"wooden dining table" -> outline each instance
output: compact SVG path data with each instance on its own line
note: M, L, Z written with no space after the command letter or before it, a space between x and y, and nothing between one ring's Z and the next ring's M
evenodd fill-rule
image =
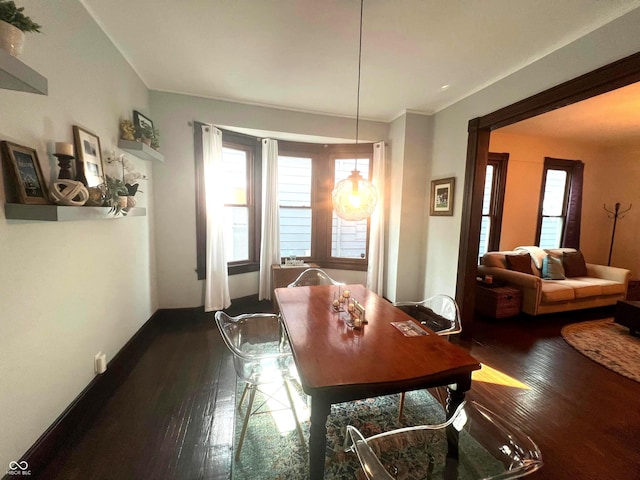
M471 372L480 369L480 364L464 350L419 324L407 314L362 285L323 285L275 289L275 295L289 340L303 390L311 399L309 451L309 473L312 480L323 479L326 447L326 423L332 404L438 386L448 386L447 410L450 415L464 399L465 393L471 388ZM346 288L365 309L366 324L357 330L350 325L348 312L337 312L333 307L333 302ZM391 322L412 322L427 335L407 336Z

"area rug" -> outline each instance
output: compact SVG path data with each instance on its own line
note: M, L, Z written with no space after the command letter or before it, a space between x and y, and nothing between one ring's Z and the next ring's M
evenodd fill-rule
M333 405L327 423L327 448L325 462L325 478L333 480L364 478L356 474L359 469L359 463L355 454L344 452L345 435L346 425L354 425L367 437L381 432L411 425L430 423L440 423L446 420L443 407L425 390L406 393L403 422L398 422L398 410L399 394ZM233 462L232 480L257 480L261 479L290 480L308 478L308 458L306 448L299 440L290 410L284 409L276 412L255 414L251 417L239 460ZM302 394L296 409L299 415L306 443L309 437L309 406L304 402ZM242 415L236 414L234 452L235 454L242 423ZM266 401L257 394L255 402ZM286 403L286 397L282 397L282 403ZM242 393L239 389L238 400ZM278 407L271 404L268 408Z
M589 358L624 376L640 382L640 339L630 335L628 328L614 322L613 317L608 319L582 322L568 325L562 328L561 334L567 343Z
M234 461L232 469L232 480L296 480L308 478L308 465L309 409L304 400L305 396L297 385L296 410L300 416L305 442L303 447L296 432L291 410L282 408L287 403L284 391L269 393L279 398L274 402L258 394L254 405L261 405L260 413L252 415L239 459ZM441 423L445 421L445 411L441 404L424 389L406 393L403 420L398 420L399 394L333 405L327 421L327 445L325 457L325 480L366 480L355 453L344 451L346 426L353 425L366 437L383 432L413 425ZM395 453L395 448L379 453L394 465L398 460L402 466L419 465L423 471L425 454L432 462L427 462L429 478L438 479L443 478L450 460L446 459L447 446L446 431L433 432L428 446L413 450L406 446ZM456 480L470 480L492 476L504 471L504 466L466 433L460 436L460 463L457 467ZM234 450L235 454L241 429L242 415L236 412ZM411 469L404 473L400 478L416 480L424 478L423 474ZM243 392L238 391L238 400Z

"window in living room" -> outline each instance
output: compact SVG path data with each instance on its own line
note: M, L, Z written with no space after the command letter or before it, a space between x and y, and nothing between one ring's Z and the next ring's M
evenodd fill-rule
M504 200L504 196L506 187L507 169L509 153L496 153L490 152L488 158L485 180L484 194L482 208L482 218L479 248L479 259L488 251L499 250Z
M556 159L547 157L544 165L536 239L536 244L542 248L551 248L568 247L579 248L580 221L582 198L582 181L584 164L580 161Z

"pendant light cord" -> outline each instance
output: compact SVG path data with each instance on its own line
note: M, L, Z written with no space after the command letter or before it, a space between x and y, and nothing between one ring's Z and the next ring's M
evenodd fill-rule
M361 67L362 47L363 14L363 8L364 0L361 0L360 18L359 37L358 69L357 92L356 124L356 145L358 144L359 132L359 122L360 100Z

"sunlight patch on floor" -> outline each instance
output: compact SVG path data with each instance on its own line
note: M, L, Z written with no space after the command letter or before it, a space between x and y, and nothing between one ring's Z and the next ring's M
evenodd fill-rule
M260 384L260 390L269 396L264 407L259 411L267 411L272 417L277 429L282 435L286 435L296 429L295 420L290 405L285 387L279 383ZM305 394L298 391L299 385L297 378L297 373L293 367L289 373L293 378L289 385L299 422L302 423L310 419L310 408L306 401ZM254 410L258 406L254 404Z
M488 383L522 389L530 391L531 387L508 375L500 371L493 368L486 364L482 363L482 369L472 372L472 381Z

